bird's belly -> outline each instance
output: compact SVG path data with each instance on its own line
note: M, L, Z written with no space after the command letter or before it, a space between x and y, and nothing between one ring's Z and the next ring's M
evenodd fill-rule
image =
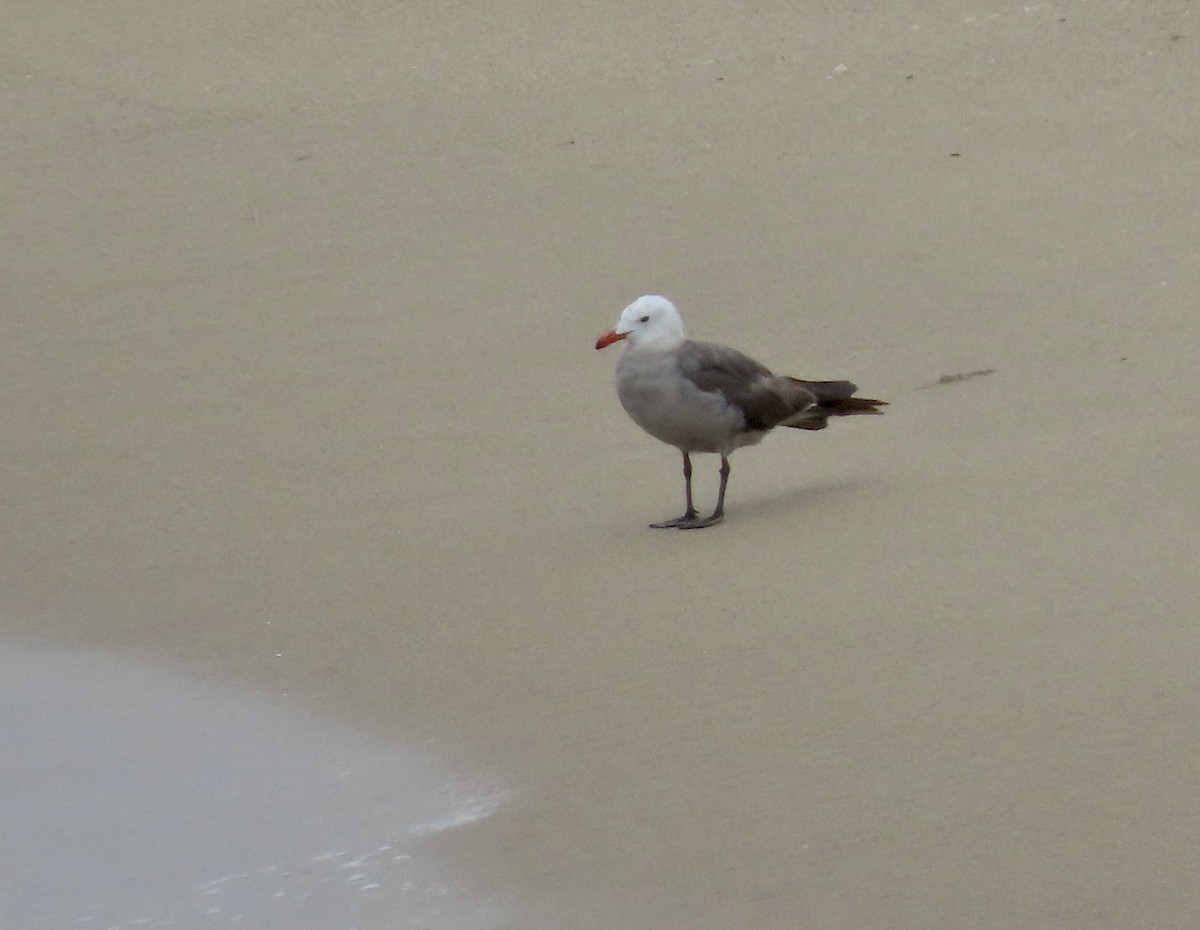
M749 435L744 432L744 417L718 393L701 391L686 382L670 382L666 384L647 384L627 383L618 387L618 396L626 412L643 430L663 442L688 452L726 453L743 444Z

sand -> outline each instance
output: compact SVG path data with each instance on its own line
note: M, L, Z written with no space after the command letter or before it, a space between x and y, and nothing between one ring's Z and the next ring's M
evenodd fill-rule
M1200 925L1199 24L1186 2L12 4L0 27L0 636L10 658L59 656L61 674L90 705L79 663L115 661L155 680L255 696L329 734L417 750L446 772L494 780L506 800L422 839L422 855L441 864L448 904L483 901L487 927L600 928L1191 928ZM655 532L645 526L680 510L678 456L630 424L616 403L611 352L591 350L628 301L645 291L673 296L694 336L735 345L781 372L847 378L891 402L887 416L775 437L734 457L726 523L701 533ZM25 821L0 832L0 886L21 911L56 927L53 894L22 863L53 861L52 840ZM317 928L435 926L381 907L338 913ZM48 672L2 711L5 729L58 689ZM118 887L83 917L130 925L139 912ZM179 742L169 739L125 774L170 770ZM180 926L220 925L188 903L155 900ZM161 728L178 705L148 697L145 719ZM702 458L699 502L715 493L715 462ZM264 779L309 763L279 751ZM66 792L86 791L87 766L62 777ZM379 801L368 791L349 808L368 821ZM271 926L267 902L249 901L255 926ZM45 787L21 766L16 791Z

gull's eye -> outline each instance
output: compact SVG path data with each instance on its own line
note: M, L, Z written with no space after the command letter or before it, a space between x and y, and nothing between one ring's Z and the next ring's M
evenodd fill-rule
M644 316L640 317L640 322L644 323L648 322L650 318L649 315L642 315Z

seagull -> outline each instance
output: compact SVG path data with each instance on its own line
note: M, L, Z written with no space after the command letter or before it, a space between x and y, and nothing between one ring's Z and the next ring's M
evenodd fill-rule
M806 381L774 374L761 364L738 351L722 345L687 339L680 315L671 301L660 295L643 295L624 309L615 327L598 337L596 351L620 341L626 343L616 364L615 379L619 401L632 420L650 435L682 452L687 507L681 517L650 524L652 528L696 529L715 525L723 519L726 488L730 472L729 455L740 447L757 444L776 426L813 430L825 429L831 416L879 414L886 402L853 396L858 388L849 381ZM721 456L719 493L712 515L700 518L693 504L691 453L713 453Z

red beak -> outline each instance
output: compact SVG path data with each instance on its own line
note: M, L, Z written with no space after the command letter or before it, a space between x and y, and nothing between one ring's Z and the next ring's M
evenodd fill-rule
M595 345L596 350L602 349L618 341L624 340L628 334L619 334L614 330L610 330L599 337Z

